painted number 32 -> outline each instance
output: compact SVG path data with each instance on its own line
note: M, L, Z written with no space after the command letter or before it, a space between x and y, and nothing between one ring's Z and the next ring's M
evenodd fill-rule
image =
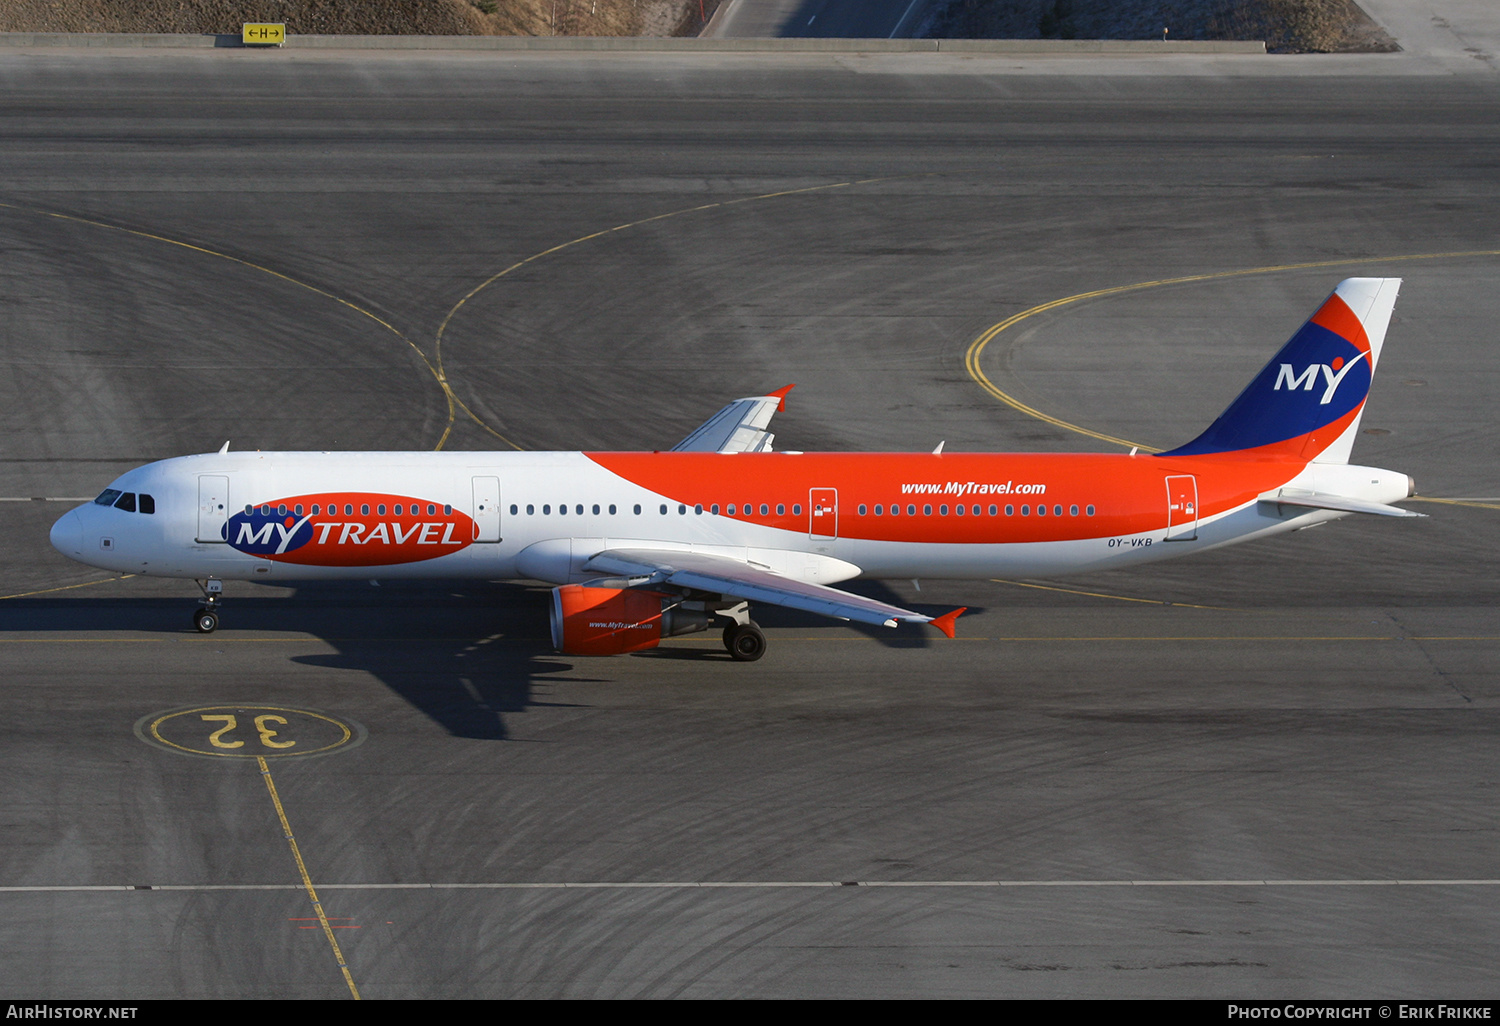
M220 749L236 749L244 746L245 741L237 739L228 740L224 737L238 727L237 717L231 714L201 715L202 720L212 722L223 722L224 726L212 732L209 737L210 745ZM289 722L284 718L273 714L257 715L253 721L263 747L274 749L286 749L295 745L296 741L280 741L274 740L279 733L268 724L274 723L285 727Z

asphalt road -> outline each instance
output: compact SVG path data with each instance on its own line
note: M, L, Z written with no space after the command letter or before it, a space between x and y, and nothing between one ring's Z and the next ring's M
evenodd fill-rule
M1500 954L1500 887L1495 860L1500 642L1494 325L1500 318L1500 79L1403 57L1117 61L910 56L125 54L0 52L0 499L0 609L0 991L11 997L1006 996L1493 997ZM1426 521L1356 520L1128 573L1049 581L863 585L920 609L970 605L957 642L766 612L770 654L741 666L700 635L636 657L583 661L549 652L543 590L517 585L229 586L223 630L191 634L192 584L106 577L52 553L45 530L67 504L144 460L218 448L418 448L581 448L669 446L727 399L796 381L777 444L800 449L1100 450L1110 446L1000 404L965 371L964 352L992 324L1042 304L1113 286L1251 270L1070 303L1026 318L984 350L984 374L1010 395L1062 421L1150 445L1176 444L1202 429L1342 276L1406 277L1355 458L1414 475ZM438 361L467 418L428 369Z
M812 38L915 38L931 5L930 0L730 0L723 13L713 20L712 31L704 34L719 38L795 37Z

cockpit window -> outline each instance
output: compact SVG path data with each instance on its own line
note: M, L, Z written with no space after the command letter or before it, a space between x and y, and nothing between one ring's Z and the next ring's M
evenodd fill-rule
M143 492L139 497L138 509L141 514L154 514L155 510L155 506L154 497Z
M112 506L115 502L122 494L121 490L111 489L106 489L94 500L94 504L105 506Z
M124 492L114 504L115 508L130 512L136 512L136 493Z

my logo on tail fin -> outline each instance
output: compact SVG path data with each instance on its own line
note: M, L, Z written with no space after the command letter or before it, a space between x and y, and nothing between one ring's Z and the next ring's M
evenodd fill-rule
M1273 390L1281 390L1284 383L1289 391L1296 391L1299 387L1311 392L1317 382L1317 372L1321 370L1327 386L1320 401L1320 405L1330 404L1339 385L1358 361L1352 360L1346 363L1342 357L1335 357L1331 364L1309 364L1301 375L1295 374L1293 364L1281 363Z
M1394 296L1394 281L1378 279L1347 279L1313 314L1210 427L1190 443L1159 455L1180 456L1250 451L1312 459L1324 452L1357 423L1372 380L1376 355L1371 336L1382 341ZM1336 454L1347 460L1347 444Z

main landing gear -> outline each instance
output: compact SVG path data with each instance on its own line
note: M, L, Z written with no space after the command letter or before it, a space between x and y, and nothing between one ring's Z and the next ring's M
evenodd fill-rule
M216 578L197 582L205 595L205 605L194 612L193 625L198 632L207 634L216 630L219 625L219 607L222 600L222 582Z
M735 661L749 662L759 660L766 652L767 640L761 629L749 616L749 602L739 601L732 605L723 604L722 598L716 608L711 608L712 614L730 621L724 629L722 637L725 649Z
M734 623L725 628L723 635L723 644L734 660L748 662L760 659L765 652L767 643L764 633L754 621L747 620L743 623Z

